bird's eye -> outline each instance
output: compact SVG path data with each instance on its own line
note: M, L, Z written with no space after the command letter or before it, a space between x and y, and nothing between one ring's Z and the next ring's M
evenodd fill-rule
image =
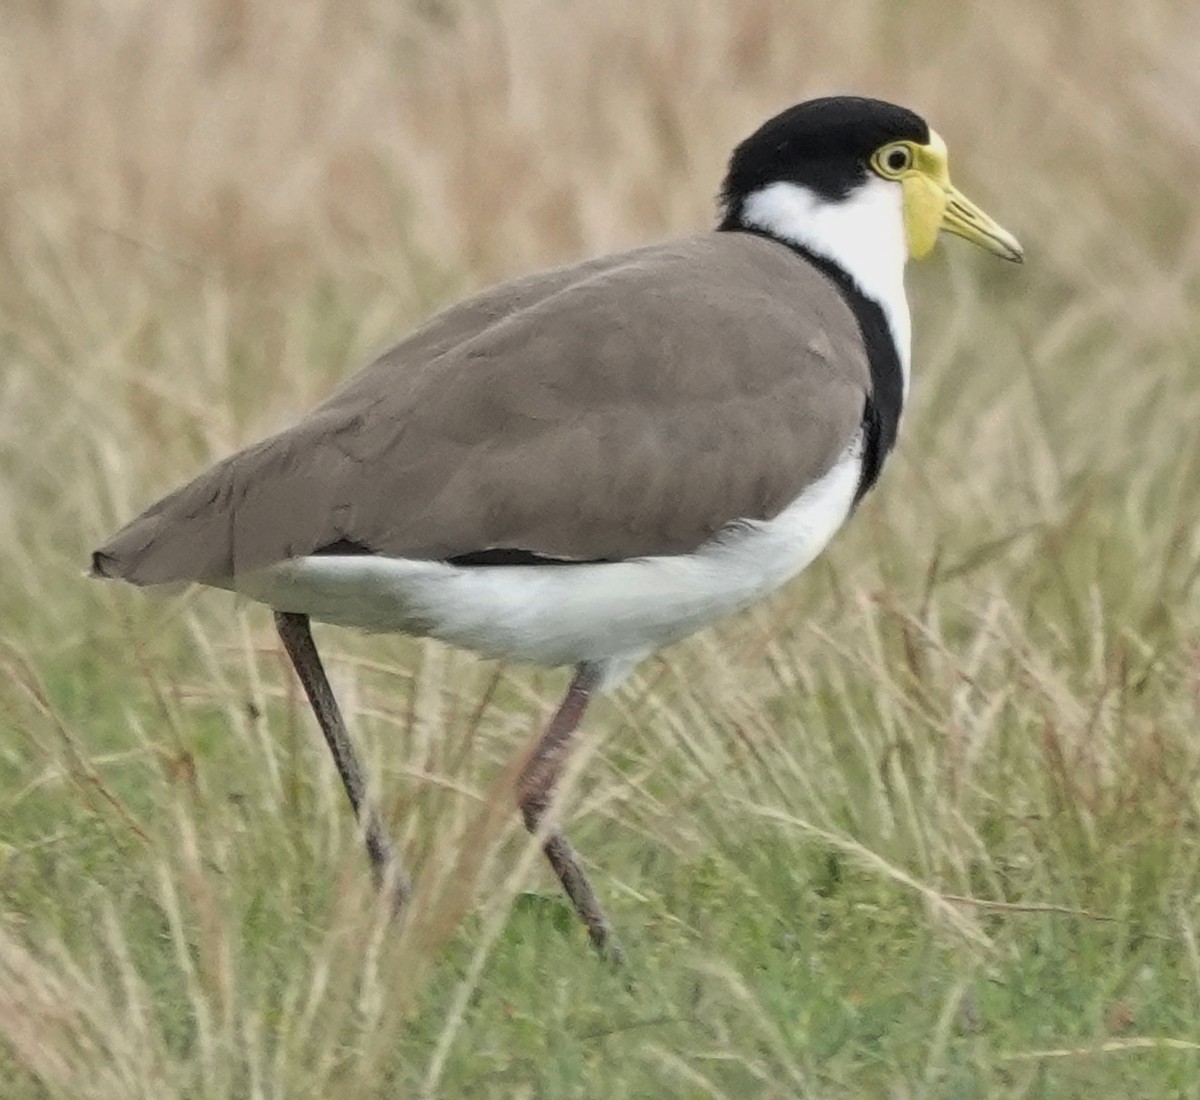
M893 144L883 148L875 155L874 160L877 170L883 175L890 177L898 176L910 168L913 161L913 154L910 146L906 144Z

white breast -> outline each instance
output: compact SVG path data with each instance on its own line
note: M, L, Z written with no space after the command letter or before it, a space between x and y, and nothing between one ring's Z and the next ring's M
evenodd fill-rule
M228 586L280 610L305 613L318 620L370 630L432 637L484 654L555 666L591 661L627 664L765 596L809 565L845 520L853 502L861 468L862 442L859 436L833 467L773 520L734 525L692 554L643 558L614 563L551 566L455 567L444 563L372 556L314 556L288 560L239 578Z

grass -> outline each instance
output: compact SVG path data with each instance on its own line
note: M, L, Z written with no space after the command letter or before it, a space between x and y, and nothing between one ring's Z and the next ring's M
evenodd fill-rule
M0 42L0 509L0 1090L6 1098L603 1097L1192 1097L1200 1087L1200 740L1200 495L1200 327L1196 15L1183 4L1010 5L717 3L436 2L95 4L10 4ZM957 182L1024 239L1030 262L1016 271L951 241L910 275L916 336L914 400L884 480L822 562L768 603L646 663L622 692L595 707L563 810L632 959L627 975L598 965L508 804L507 770L563 688L563 673L497 667L432 645L325 630L336 686L418 883L412 918L398 930L380 913L335 779L262 609L196 591L157 601L80 578L87 550L123 518L205 462L282 424L435 306L504 274L706 226L726 150L775 108L838 88L880 94L921 108L950 142Z

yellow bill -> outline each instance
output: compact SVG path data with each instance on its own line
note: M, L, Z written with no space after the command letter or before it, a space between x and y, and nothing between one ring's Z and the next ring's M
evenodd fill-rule
M1023 249L1015 236L1003 228L981 209L967 198L952 185L947 182L945 186L947 202L942 218L941 229L959 236L1005 259L1015 262L1022 262L1024 257Z

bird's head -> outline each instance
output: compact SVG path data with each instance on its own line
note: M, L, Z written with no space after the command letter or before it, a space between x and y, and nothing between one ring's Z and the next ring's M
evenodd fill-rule
M722 229L748 229L799 244L851 269L868 261L873 250L879 263L927 256L943 229L1006 259L1020 262L1024 255L1017 240L951 184L945 141L915 112L878 100L855 97L832 97L800 103L769 120L734 150L721 193Z

